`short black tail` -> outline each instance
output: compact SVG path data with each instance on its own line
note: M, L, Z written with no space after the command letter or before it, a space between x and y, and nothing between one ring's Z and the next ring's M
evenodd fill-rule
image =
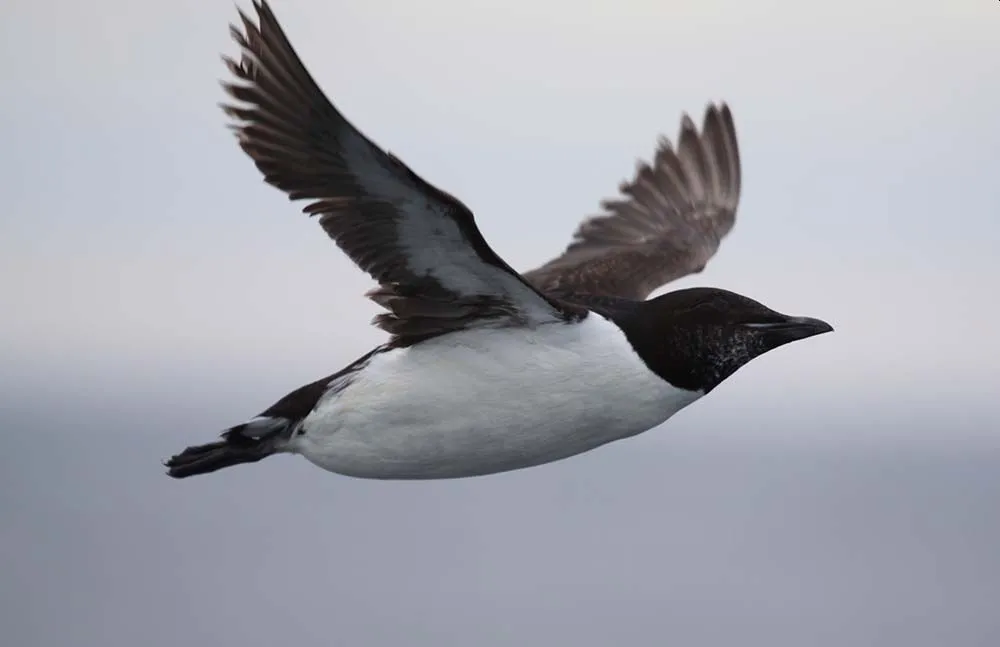
M165 462L169 476L177 479L212 472L235 465L256 462L281 451L280 446L288 426L288 420L258 418L251 422L233 427L222 434L222 440L207 444L189 447L180 453L173 456ZM262 434L254 433L266 431Z

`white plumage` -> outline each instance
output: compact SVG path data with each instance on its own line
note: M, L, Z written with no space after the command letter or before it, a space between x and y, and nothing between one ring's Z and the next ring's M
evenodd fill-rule
M535 328L477 329L455 333L375 355L346 388L329 394L302 422L303 433L294 437L287 448L326 470L351 476L374 478L442 478L472 476L538 465L581 453L611 441L631 436L656 426L703 394L675 388L647 368L617 325L594 314L578 324L546 324Z

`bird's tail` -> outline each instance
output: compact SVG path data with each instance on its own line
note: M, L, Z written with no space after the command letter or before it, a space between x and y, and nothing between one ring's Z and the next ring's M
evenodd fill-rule
M257 462L270 455L284 451L288 441L294 430L292 422L284 418L260 417L231 428L222 433L221 441L195 446L191 446L167 460L164 465L168 468L168 475L174 478L181 478L208 473L227 467L240 464Z

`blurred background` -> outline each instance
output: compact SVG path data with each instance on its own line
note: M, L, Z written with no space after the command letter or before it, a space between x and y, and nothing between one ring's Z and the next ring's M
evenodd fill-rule
M1000 91L997 84L1000 6L991 1L883 0L828 3L721 0L616 1L524 0L274 0L272 7L319 84L362 130L472 208L487 239L515 268L528 269L561 251L576 225L653 151L658 133L675 139L682 111L699 120L707 100L728 100L734 112L744 166L744 192L736 226L704 273L671 286L725 286L782 310L826 318L838 331L764 356L658 430L556 464L479 479L420 483L374 482L338 477L286 456L188 481L168 480L158 461L259 411L293 388L336 370L383 339L367 322L376 311L361 295L371 284L285 196L266 185L223 126L220 53L237 53L225 30L237 14L230 0L77 3L66 0L13 0L0 9L0 200L0 622L8 645L23 647L430 645L538 645L987 646L1000 644L1000 308L997 304L1000 232Z

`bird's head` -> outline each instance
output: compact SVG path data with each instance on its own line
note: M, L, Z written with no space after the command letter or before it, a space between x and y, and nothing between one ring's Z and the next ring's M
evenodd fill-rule
M649 367L674 386L707 393L753 359L785 344L832 331L832 325L818 319L779 313L747 297L725 290L710 288L691 288L668 293L642 303L626 333Z

